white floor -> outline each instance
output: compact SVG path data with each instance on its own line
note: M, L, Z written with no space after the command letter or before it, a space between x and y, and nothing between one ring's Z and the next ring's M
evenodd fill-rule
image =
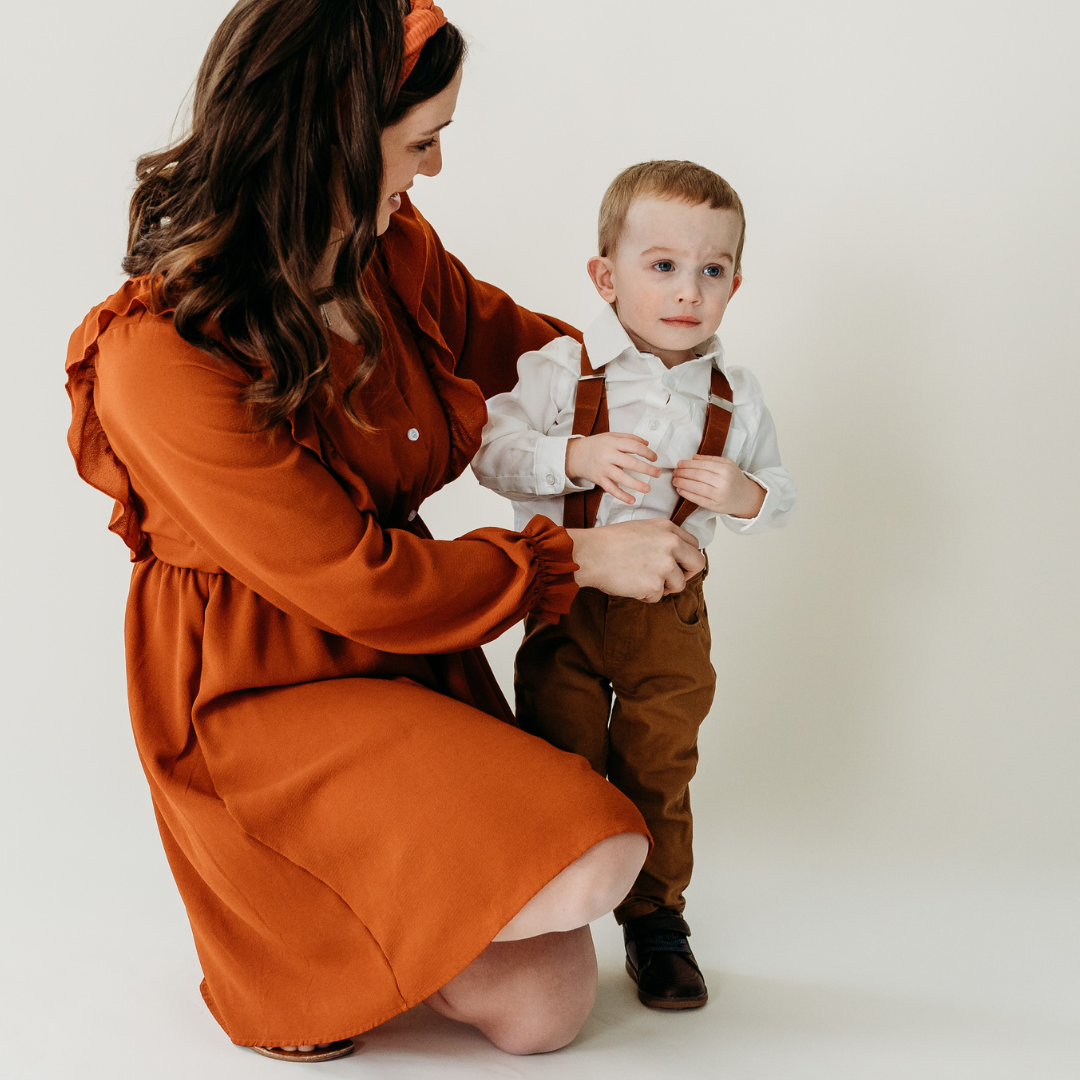
M561 1080L703 1078L802 1080L1076 1080L1080 1075L1080 879L1015 868L994 871L868 865L840 856L811 865L794 853L769 855L727 839L706 851L690 897L695 944L713 996L706 1009L678 1015L641 1008L621 967L620 939L612 921L594 927L601 964L600 995L594 1014L574 1045L556 1054L521 1060L496 1051L477 1033L419 1008L366 1035L353 1058L318 1066L318 1076L388 1078L549 1077ZM207 1013L197 992L198 972L183 913L149 829L133 821L126 840L132 860L103 850L88 876L64 893L53 883L24 912L6 977L5 1036L0 1075L17 1080L211 1080L276 1076L284 1066L231 1046Z

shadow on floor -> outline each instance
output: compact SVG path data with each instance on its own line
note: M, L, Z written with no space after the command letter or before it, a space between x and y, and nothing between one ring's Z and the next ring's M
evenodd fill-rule
M551 1077L560 1080L735 1080L782 1077L786 1080L902 1080L1013 1080L1020 1075L1039 1076L1041 1080L1073 1080L1080 1072L1080 1033L1037 1020L998 1016L856 990L706 970L712 1000L704 1009L675 1012L646 1009L637 1001L633 985L622 971L602 971L596 1009L573 1045L554 1054L518 1059L495 1050L479 1033L418 1007L364 1036L364 1047L332 1075L397 1078Z

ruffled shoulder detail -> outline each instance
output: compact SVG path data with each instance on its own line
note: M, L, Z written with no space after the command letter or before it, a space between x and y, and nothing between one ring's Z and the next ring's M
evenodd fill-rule
M431 225L414 206L406 193L402 193L402 208L392 215L389 228L379 239L378 256L369 268L372 284L394 294L421 333L418 344L451 427L452 449L448 480L461 474L480 447L482 430L487 417L484 395L474 381L456 375L458 356L450 341L457 341L458 352L467 331L468 296L462 278Z
M434 229L414 206L406 193L402 193L402 208L392 215L389 228L379 239L379 255L385 270L387 287L393 291L423 333L440 347L448 372L453 371L457 361L447 343L445 323L464 323L467 297L459 275L447 272L451 261Z
M151 280L147 277L131 278L112 296L91 310L70 338L65 368L67 373L66 387L72 409L72 420L68 433L68 443L81 478L97 489L114 498L115 504L109 528L121 538L131 551L133 562L148 553L148 541L141 529L137 498L132 490L127 469L114 453L102 428L95 405L96 361L99 340L115 318L133 316L145 311L155 315L165 315L170 311L155 298Z

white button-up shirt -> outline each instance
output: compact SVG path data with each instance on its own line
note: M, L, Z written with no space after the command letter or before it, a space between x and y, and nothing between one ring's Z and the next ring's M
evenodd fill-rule
M720 340L714 335L700 347L698 357L668 369L657 356L637 350L611 307L607 305L584 334L591 364L605 375L610 431L640 435L657 455L661 478L634 474L650 485L649 493L632 492L634 504L623 503L604 493L595 524L671 516L679 499L671 483L671 473L679 461L691 459L700 446L714 365L728 377L733 392L734 408L724 453L767 492L758 514L753 520L720 515L726 526L740 534L785 525L797 499L794 483L781 465L774 425L755 377L745 367L726 368ZM594 488L593 483L575 484L565 472L567 442L572 435L581 350L574 338L562 337L518 359L519 381L513 390L488 400L489 419L472 466L480 483L514 500L515 528L522 529L534 514L543 514L561 525L564 494ZM683 523L703 548L713 539L717 514L697 507Z

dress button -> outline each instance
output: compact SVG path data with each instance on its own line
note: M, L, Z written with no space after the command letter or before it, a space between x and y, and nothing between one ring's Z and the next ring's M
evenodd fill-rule
M414 428L410 428L407 433L408 440L416 442L420 436L418 429Z
M650 420L648 426L650 430L655 431L659 428L659 421L655 418Z
M554 486L556 483L556 478L554 474L549 473L546 477L546 483L550 486Z

